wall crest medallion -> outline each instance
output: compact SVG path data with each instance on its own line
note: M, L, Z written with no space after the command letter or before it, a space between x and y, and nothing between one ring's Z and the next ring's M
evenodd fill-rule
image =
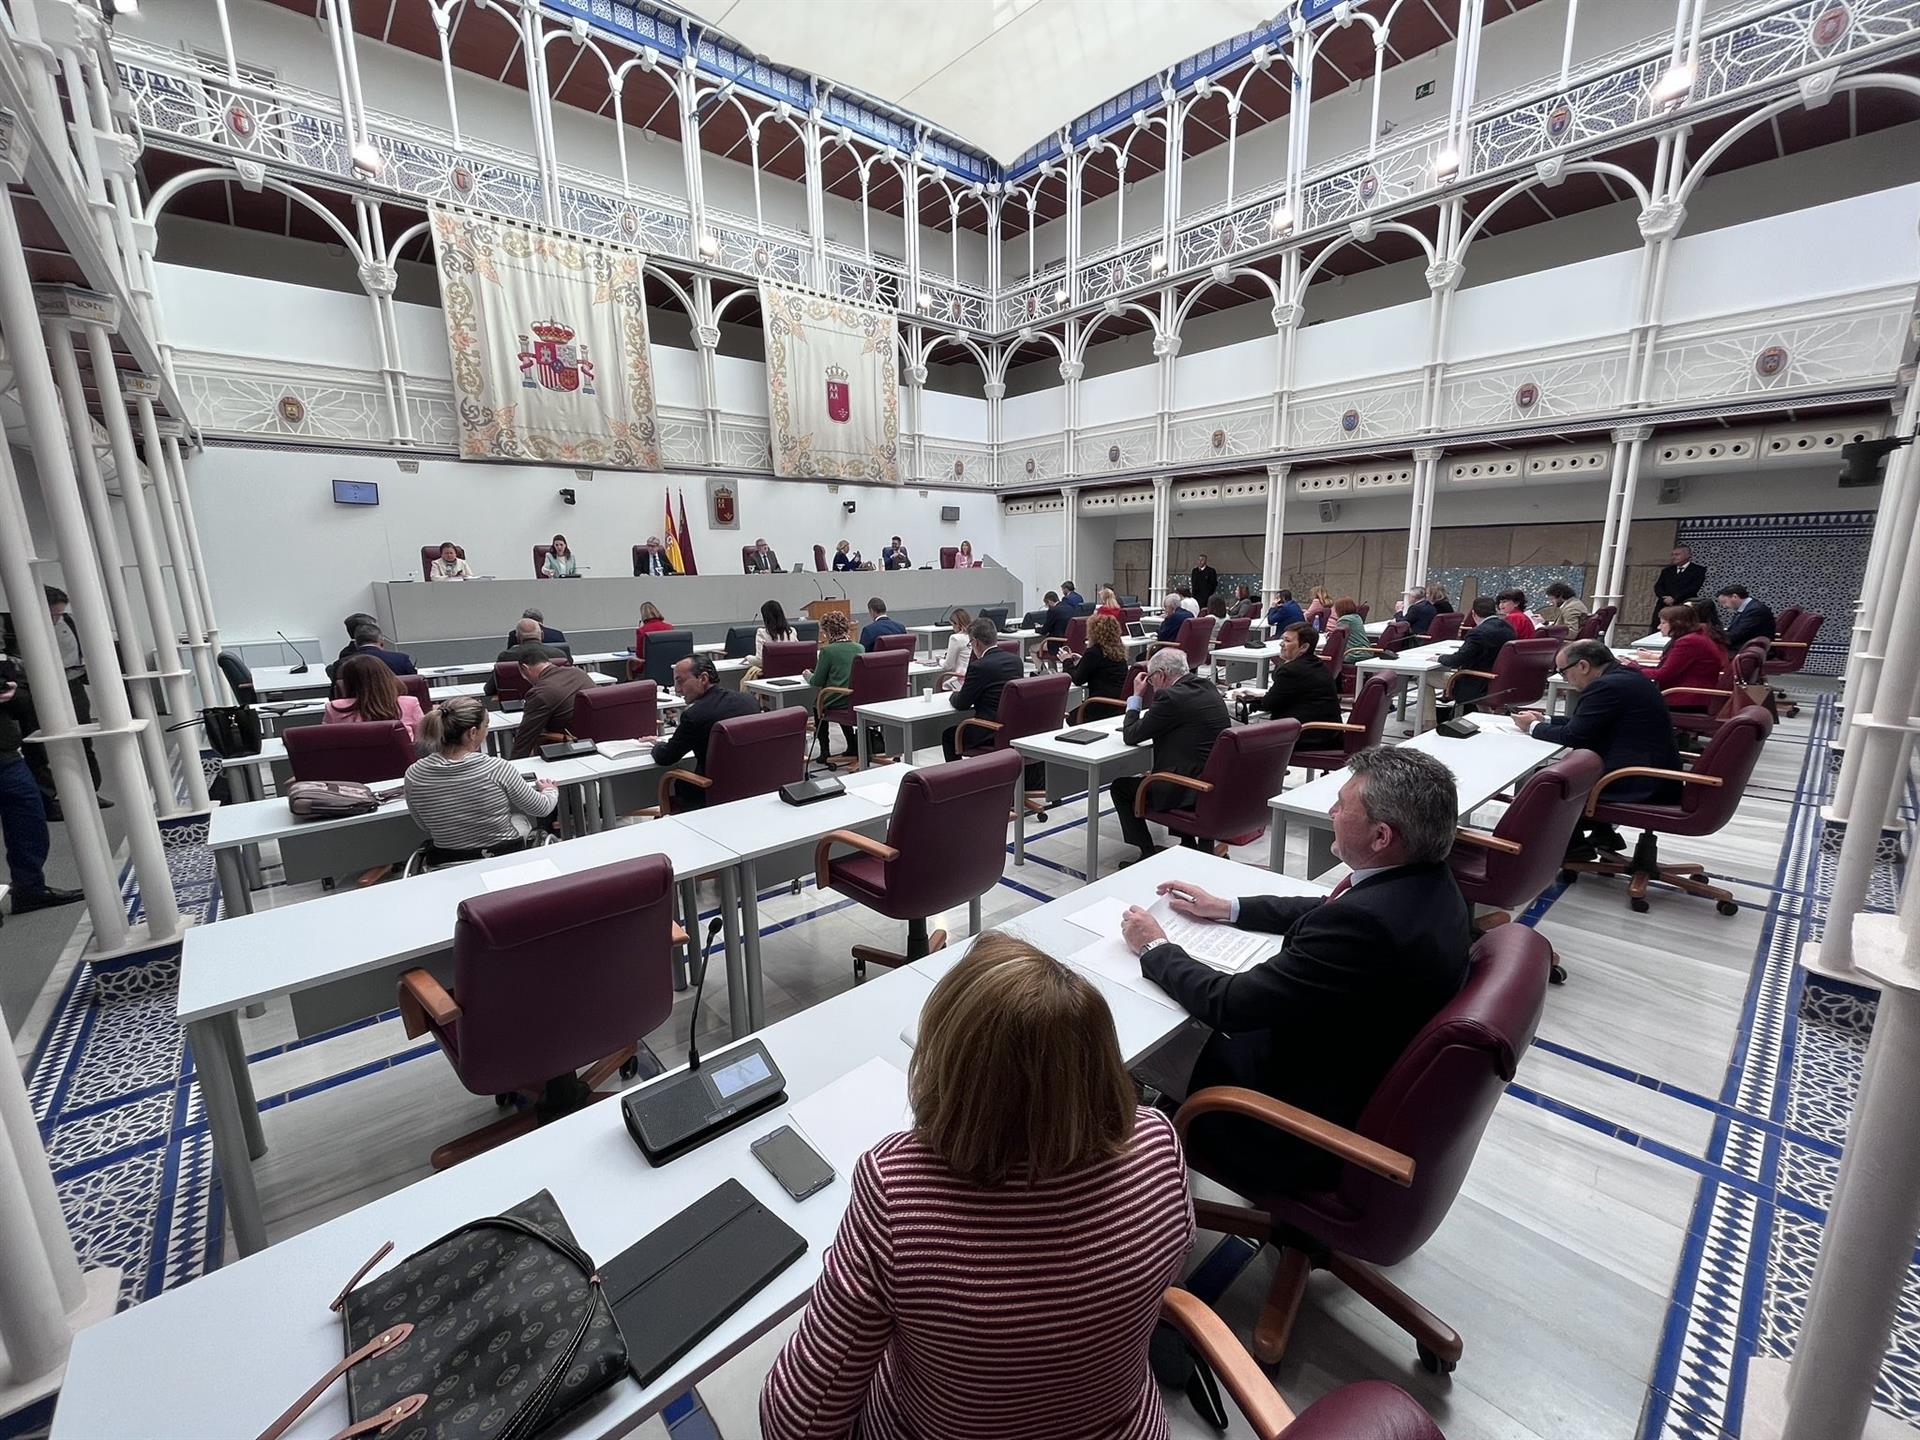
M456 197L465 198L472 194L476 185L476 179L473 169L463 161L456 161L449 170L449 188Z
M1771 345L1760 351L1755 358L1754 365L1756 375L1764 379L1770 379L1784 371L1790 358L1789 353L1783 346Z
M1571 107L1564 102L1557 105L1548 113L1545 123L1546 133L1550 139L1557 142L1567 134L1571 127L1573 119L1573 112Z
M1540 393L1538 385L1531 380L1522 384L1515 390L1513 403L1516 409L1523 413L1531 411L1539 401Z
M1370 203L1378 193L1379 181L1377 174L1370 169L1360 177L1357 188L1359 197L1363 203Z
M1225 429L1215 429L1212 433L1210 439L1211 448L1217 452L1226 449L1227 437Z
M1343 413L1340 423L1343 432L1350 435L1355 434L1359 431L1361 419L1359 410L1351 408Z
M1848 4L1836 2L1823 12L1814 22L1810 30L1810 42L1818 49L1824 50L1834 45L1846 32L1852 19Z
M1109 464L1116 464L1120 463L1121 457L1121 448L1117 443L1109 446L1108 455Z
M1024 465L1025 473L1030 477L1034 476L1037 471L1037 464L1036 459L1032 457L1028 457Z
M283 423L291 427L301 427L307 417L307 408L300 398L290 393L281 396L276 403L276 412Z
M965 472L965 463L964 459L956 458L953 464L953 473L956 479L964 477Z
M633 212L628 211L621 214L619 222L619 229L622 237L630 240L636 238L639 232L639 220Z
M236 101L226 110L224 118L226 128L235 138L246 140L253 135L257 127L257 121L249 109L241 101Z

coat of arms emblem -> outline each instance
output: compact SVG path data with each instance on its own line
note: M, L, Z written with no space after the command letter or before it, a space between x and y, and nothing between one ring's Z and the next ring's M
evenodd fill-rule
M721 526L731 527L736 521L736 498L731 486L719 485L714 488L712 497L715 522Z
M594 394L594 370L583 345L574 345L575 329L557 320L536 322L531 326L532 338L523 333L518 337L521 348L518 359L525 389L539 387L563 393Z
M850 389L850 374L845 368L838 365L829 365L824 373L827 413L830 420L840 423L847 423L850 419L851 402Z

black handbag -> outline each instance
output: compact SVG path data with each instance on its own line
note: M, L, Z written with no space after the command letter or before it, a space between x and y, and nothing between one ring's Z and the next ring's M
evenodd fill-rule
M348 1357L263 1433L262 1440L280 1435L342 1371L347 1375L350 1433L377 1433L402 1440L532 1440L628 1372L627 1350L592 1260L579 1248L552 1195L544 1189L504 1213L465 1223L365 1284L360 1279L392 1249L390 1242L361 1268L332 1306L342 1313Z
M262 732L259 714L248 706L222 706L203 709L200 715L209 746L224 759L258 755L262 747Z

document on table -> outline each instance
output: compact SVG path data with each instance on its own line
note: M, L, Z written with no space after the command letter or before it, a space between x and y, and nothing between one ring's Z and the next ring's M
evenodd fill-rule
M1141 973L1139 958L1116 934L1097 941L1065 958L1065 963L1087 975L1101 988L1111 985L1129 990L1172 1011L1183 1013L1180 1005Z
M902 764L883 768L880 778L867 783L847 787L848 794L866 801L883 810L891 810L896 803L900 787L907 774L911 773L911 767Z
M647 742L637 739L598 741L597 748L600 755L610 758L625 758L650 748Z
M560 871L550 860L541 859L488 872L481 877L485 888L491 893L518 887L545 879L558 878Z
M1192 958L1233 974L1266 957L1275 949L1272 937L1239 930L1231 925L1189 918L1175 912L1165 897L1158 897L1146 910L1159 923L1168 940L1182 947ZM1066 917L1074 924L1096 935L1119 937L1122 918L1130 907L1127 901L1115 898L1103 898Z
M913 1127L906 1074L884 1058L874 1058L789 1108L788 1120L843 1179L849 1177L859 1157L885 1136Z

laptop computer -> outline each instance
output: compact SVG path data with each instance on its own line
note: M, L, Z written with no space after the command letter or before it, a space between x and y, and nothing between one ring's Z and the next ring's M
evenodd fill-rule
M1157 626L1151 628L1145 621L1133 621L1128 623L1128 631L1131 636L1137 638L1146 638L1151 634L1157 632Z

